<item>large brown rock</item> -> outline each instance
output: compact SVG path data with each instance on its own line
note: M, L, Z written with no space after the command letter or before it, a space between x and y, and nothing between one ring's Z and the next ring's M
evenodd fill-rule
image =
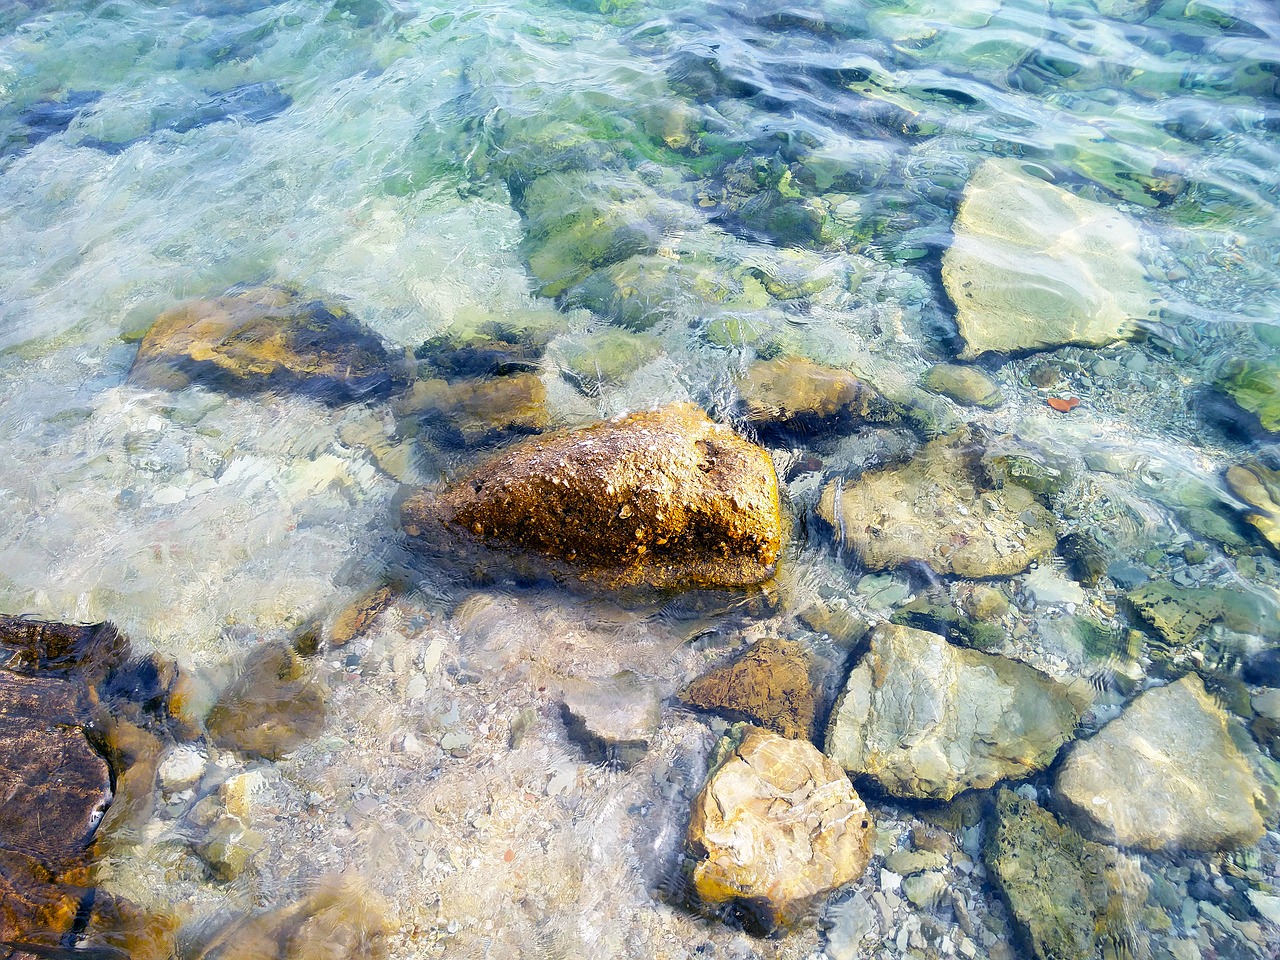
M818 514L835 529L837 537L855 552L862 563L873 571L893 568L914 560L923 562L939 574L975 578L1011 576L1027 568L1033 560L1052 550L1058 541L1054 518L1030 490L1010 480L998 485L988 479L981 458L981 449L967 434L961 433L928 442L911 462L871 472L853 481L832 480L823 490Z
M402 506L402 526L420 546L468 554L477 544L502 551L508 560L562 577L610 587L649 586L662 588L739 587L761 583L772 577L781 546L782 527L776 474L768 452L715 423L693 405L679 404L525 442L484 464L443 492L423 490Z
M694 802L687 840L696 860L693 875L695 890L703 904L713 907L735 903L748 911L748 917L766 931L789 927L802 916L815 898L861 876L871 856L871 826L868 811L843 772L808 742L783 738L755 726L736 729L734 739L723 745L720 761Z
M129 645L111 624L75 625L0 616L0 957L44 956L73 944L118 948L140 960L170 954L172 927L144 916L126 903L89 887L97 837L109 807L121 802L135 769L116 749L118 722L99 701L99 691L109 691L113 698L128 696L142 661L128 661ZM143 940L155 941L160 952L149 951Z
M381 341L343 308L306 297L291 287L265 286L235 292L222 297L186 302L162 314L146 332L128 378L137 385L176 390L195 382L231 392L246 393L281 391L300 393L335 404L386 396L394 387L399 373Z
M791 739L809 739L812 735L816 709L816 689L810 677L813 662L804 647L793 641L770 637L753 644L739 659L700 676L680 691L679 698L687 704L702 709L726 714L735 720L746 720Z

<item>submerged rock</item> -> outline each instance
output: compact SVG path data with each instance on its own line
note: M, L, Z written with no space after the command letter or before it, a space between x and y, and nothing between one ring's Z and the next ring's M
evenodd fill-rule
M381 341L342 308L306 298L293 288L272 286L252 288L209 300L190 301L162 314L145 334L128 379L139 386L178 390L194 382L232 392L291 391L336 404L385 397L396 386L398 371Z
M324 958L343 958L347 960L384 960L388 954L387 939L390 933L383 905L364 891L356 881L341 877L331 877L322 882L316 892L300 902L233 923L222 929L204 949L195 955L200 960L320 960Z
M1000 406L1004 401L1004 397L996 383L980 370L968 365L943 363L933 366L925 374L923 385L930 391L947 397L963 405L993 408Z
M331 625L329 632L329 643L335 647L340 647L363 635L368 630L379 615L390 606L397 594L397 589L391 585L384 585L369 590L338 612Z
M787 738L808 739L812 736L816 710L817 691L809 676L814 662L802 645L790 640L770 637L757 642L731 663L702 675L680 691L679 697L684 703L701 709L723 713L736 720L746 720Z
M1130 591L1126 597L1143 619L1149 623L1169 645L1176 647L1186 646L1196 640L1206 628L1215 623L1220 623L1239 633L1258 633L1269 636L1280 630L1280 617L1274 607L1267 604L1259 597L1240 588L1226 589L1211 587L1185 587L1166 581L1151 581Z
M942 276L947 293L956 307L959 331L966 344L960 356L968 360L990 351L1005 353L1048 348L1070 343L1101 346L1131 336L1152 310L1153 289L1138 258L1140 239L1135 226L1120 212L1080 197L1027 173L1017 160L988 159L972 174L953 227L954 241L943 257Z
M786 357L754 363L738 383L747 420L759 428L767 430L799 430L812 429L824 421L843 419L855 421L881 421L893 418L893 405L847 370L821 365L801 357Z
M1252 524L1273 548L1280 550L1280 473L1255 459L1227 468L1226 481L1231 490L1252 509L1245 517L1248 523Z
M1234 359L1220 374L1215 382L1216 387L1242 409L1255 416L1263 429L1272 433L1280 432L1280 364L1272 360Z
M324 699L320 686L312 679L306 666L288 645L266 644L253 651L245 661L239 677L224 690L207 717L207 728L215 743L251 757L277 759L318 735L324 720Z
M420 380L397 403L397 412L403 417L411 417L437 438L448 443L473 446L515 436L543 432L550 424L546 390L541 379L532 373L520 373L515 375L450 383L440 379Z
M948 800L965 789L986 789L1000 780L1023 778L1051 764L1061 746L1072 738L1081 710L1065 689L1031 667L997 656L954 647L934 633L883 623L872 632L868 653L851 674L832 716L826 747L827 755L852 774L868 776L895 796Z
M790 740L750 726L736 730L732 739L722 745L721 757L694 803L687 843L697 860L692 877L698 897L707 906L734 905L746 911L746 919L766 932L792 925L816 897L861 876L871 856L870 816L844 773L807 741Z
M570 738L580 744L590 762L614 764L627 769L644 757L658 728L661 709L655 692L632 674L624 674L602 684L575 683L567 686L562 699L562 713Z
M0 782L4 799L0 806L0 954L46 956L79 945L106 950L127 949L126 955L148 958L172 955L172 925L159 918L148 918L128 903L87 885L100 829L114 815L154 787L154 768L130 753L128 731L138 729L114 716L104 692L128 689L115 675L133 673L128 643L111 624L76 625L0 616ZM156 737L137 732L146 738L158 754ZM165 705L159 702L152 713L164 717ZM142 938L155 940L149 948Z
M1022 798L1009 789L1001 789L996 796L994 819L983 854L989 870L1010 909L1016 930L1031 952L1041 960L1093 960L1101 941L1112 944L1139 943L1146 933L1137 926L1146 892L1140 866L1119 852L1085 840L1033 801ZM1121 897L1126 909L1117 915L1110 905Z
M611 587L650 586L663 588L738 587L762 583L772 576L781 546L781 516L776 476L769 455L690 405L680 404L518 444L441 492L421 490L402 505L402 526L420 546L466 552L478 545L504 551L513 562L560 576Z
M853 481L832 480L823 490L818 512L866 567L877 571L920 560L940 574L976 578L1014 575L1025 569L1032 561L1055 548L1057 537L1054 518L1027 488L1009 480L997 488L986 479L981 450L963 433L930 441L909 463L869 473Z
M1262 793L1248 761L1232 739L1227 716L1206 692L1199 677L1191 673L1178 682L1144 692L1116 719L1090 740L1079 742L1066 757L1055 782L1055 794L1065 814L1087 834L1103 841L1153 851L1168 849L1218 850L1254 843L1265 830L1256 800Z

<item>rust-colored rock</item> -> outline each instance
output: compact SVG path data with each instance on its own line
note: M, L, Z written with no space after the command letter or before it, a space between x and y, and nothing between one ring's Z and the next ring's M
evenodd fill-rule
M297 392L334 404L384 397L396 386L397 370L381 341L343 308L306 297L291 287L265 286L235 292L214 299L190 301L163 313L146 333L128 378L137 385L177 390L196 382L230 392L253 393L268 391Z
M812 427L821 421L840 419L882 421L894 417L892 404L847 370L820 365L801 357L786 357L754 363L738 384L748 420L760 428L784 430Z
M748 721L791 739L809 739L813 734L816 692L810 678L812 659L803 646L796 642L778 638L765 638L752 646L739 658L696 679L678 694L682 701L697 708L726 714L733 719Z
M557 576L609 587L709 588L749 586L771 578L780 552L782 527L776 474L767 452L714 422L692 404L677 405L523 442L483 465L441 493L421 490L402 505L402 526L420 546L456 553L481 545L503 551L504 558ZM491 563L499 558L491 552L485 558Z
M694 888L703 904L713 907L736 902L747 911L747 918L766 933L793 926L817 897L861 876L872 854L869 812L843 771L807 741L786 739L758 728L745 726L723 744L720 760L693 805L687 841L697 861L693 873Z

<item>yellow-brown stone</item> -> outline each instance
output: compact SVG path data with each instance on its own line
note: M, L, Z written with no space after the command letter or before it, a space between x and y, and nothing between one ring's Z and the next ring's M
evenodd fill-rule
M807 741L791 740L752 726L744 728L737 743L727 743L721 761L694 802L688 834L689 846L697 860L693 873L694 887L703 904L713 907L737 901L766 932L794 925L816 897L860 877L871 857L871 824L867 809L843 771Z
M892 405L873 389L847 370L821 365L800 357L785 357L754 363L738 384L748 420L757 425L781 428L800 427L835 418L849 418L855 420L883 420L892 416Z
M789 739L807 739L812 737L816 704L816 690L810 678L812 658L800 643L770 636L753 645L739 659L698 677L678 694L684 703L701 709L724 713L734 719L746 719Z
M501 550L505 559L558 576L609 587L708 588L754 586L771 578L781 549L782 526L776 474L769 453L714 422L693 405L680 404L523 442L484 464L442 492L421 490L402 505L404 531L423 548L470 554L476 545ZM498 561L498 554L486 553L487 562Z

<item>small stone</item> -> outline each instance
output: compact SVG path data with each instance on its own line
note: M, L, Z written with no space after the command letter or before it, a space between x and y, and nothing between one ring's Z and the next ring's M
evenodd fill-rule
M754 363L739 383L747 420L761 429L800 431L814 428L820 422L846 419L856 423L882 421L896 417L892 405L870 387L846 370L820 365L801 357L786 357Z
M930 909L936 905L946 888L946 880L942 873L932 870L904 878L903 888L906 898L915 905L923 909Z
M885 862L886 868L892 872L906 876L928 870L940 870L945 868L947 864L947 859L945 855L935 852L898 850L888 856Z
M332 646L341 647L365 633L379 614L389 606L395 595L393 588L389 586L381 586L365 593L346 607L336 616L330 629L329 639Z
M171 748L161 761L158 770L159 783L163 794L172 795L194 786L202 776L208 761L207 755L201 749L188 745L178 745Z
M218 746L236 750L250 757L277 759L318 735L323 726L324 712L323 694L296 653L288 645L264 644L247 657L239 677L226 688L210 712L207 722L209 733Z
M801 917L812 899L861 876L870 858L870 814L843 773L808 742L785 739L758 728L744 727L722 745L719 762L694 803L687 839L696 859L693 877L696 893L705 904L714 905L737 901L749 910L763 931L785 929Z
M965 613L973 619L988 622L1001 619L1009 611L1009 602L1003 591L997 587L980 584L975 584L962 593L961 605Z
M219 818L209 829L206 835L196 846L196 852L208 867L214 878L223 881L232 881L241 875L255 854L265 846L265 840L262 835L246 827L244 823L236 817L228 815Z
M1061 576L1051 566L1042 565L1027 575L1024 581L1025 588L1033 595L1038 604L1047 605L1083 604L1086 598L1080 585Z
M825 917L827 927L825 952L829 960L857 960L861 955L860 944L876 930L878 925L876 911L862 893L856 893L852 898L830 906L827 911Z
M270 792L266 776L260 770L250 770L227 778L219 789L219 795L227 813L247 823L251 823L259 814L259 808Z
M1262 918L1272 924L1280 925L1280 896L1263 893L1257 890L1249 889L1248 894L1249 901Z
M979 369L968 365L943 363L933 366L926 372L923 383L926 389L945 396L963 405L993 408L1000 406L1004 401L1004 397L997 385Z
M701 676L679 692L679 698L685 703L701 709L721 712L733 719L749 721L791 739L807 739L812 736L816 709L816 689L809 676L814 662L803 646L793 641L770 637L759 641L731 663Z

